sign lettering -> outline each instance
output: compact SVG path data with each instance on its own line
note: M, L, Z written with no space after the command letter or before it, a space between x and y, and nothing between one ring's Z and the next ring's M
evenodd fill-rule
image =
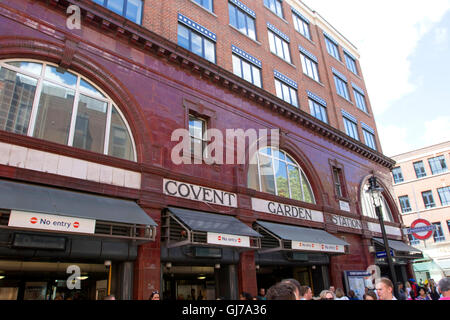
M305 220L319 222L324 222L324 220L322 212L290 205L254 198L252 198L252 209L255 211L276 215L295 218Z

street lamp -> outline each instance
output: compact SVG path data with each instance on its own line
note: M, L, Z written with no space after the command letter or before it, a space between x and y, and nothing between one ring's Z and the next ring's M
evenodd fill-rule
M382 192L385 190L377 184L377 180L375 176L372 176L369 180L369 185L368 192L372 195L373 203L377 217L378 217L383 238L384 248L385 246L386 255L391 276L394 286L394 293L398 298L397 289L397 280L394 267L389 245L385 228L382 210L382 203L383 199L382 196Z

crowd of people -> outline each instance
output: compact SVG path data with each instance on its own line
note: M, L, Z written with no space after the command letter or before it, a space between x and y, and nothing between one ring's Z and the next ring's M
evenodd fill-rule
M440 279L438 286L432 279L426 282L418 285L414 279L410 279L405 286L401 283L397 283L397 291L395 294L394 285L390 279L386 278L380 278L376 283L375 290L366 288L363 297L364 300L450 300L450 277ZM261 288L257 297L252 297L249 293L243 292L240 296L240 300L359 300L354 291L350 290L347 296L342 288L336 288L332 286L328 289L320 292L319 296L314 297L311 287L303 286L295 279L286 279L277 283L268 289L266 294L265 289Z

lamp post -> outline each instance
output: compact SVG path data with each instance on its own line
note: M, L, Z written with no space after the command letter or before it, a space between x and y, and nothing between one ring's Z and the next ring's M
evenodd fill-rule
M369 180L369 187L368 192L371 194L376 214L379 220L381 230L383 238L384 248L385 246L386 255L391 276L391 279L394 285L394 293L398 298L397 285L397 280L394 267L389 245L384 223L383 215L382 210L382 198L381 194L385 190L377 184L377 180L375 176L372 176Z

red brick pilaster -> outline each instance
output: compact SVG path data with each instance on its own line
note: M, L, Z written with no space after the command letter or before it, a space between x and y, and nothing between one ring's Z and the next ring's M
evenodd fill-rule
M250 293L253 297L257 295L257 282L255 262L254 251L247 251L240 254L240 259L238 269L239 293L244 292Z

